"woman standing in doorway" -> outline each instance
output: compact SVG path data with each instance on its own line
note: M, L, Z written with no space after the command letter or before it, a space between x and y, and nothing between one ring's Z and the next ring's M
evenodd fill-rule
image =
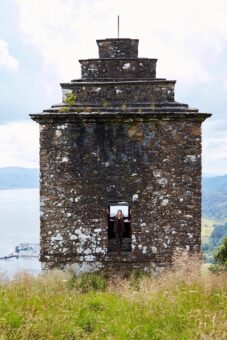
M124 223L124 217L122 211L123 210L118 210L116 215L114 219L114 229L116 240L119 245L118 253L120 254L122 246L123 234L125 230Z

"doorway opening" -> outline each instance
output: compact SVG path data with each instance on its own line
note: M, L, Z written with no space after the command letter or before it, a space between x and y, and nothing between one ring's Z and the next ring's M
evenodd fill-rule
M114 230L114 219L116 215L118 210L121 210L123 214L124 218L124 231L123 235L121 251L124 253L125 252L130 252L131 250L131 219L130 208L127 202L111 202L109 206L108 207L108 252L117 252L119 246L117 242L116 237Z

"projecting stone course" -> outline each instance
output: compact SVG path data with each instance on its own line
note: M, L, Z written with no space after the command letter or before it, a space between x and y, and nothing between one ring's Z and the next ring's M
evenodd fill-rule
M185 104L177 103L174 98L174 89L175 81L155 78L155 63L152 62L142 70L138 56L138 40L124 39L98 40L100 63L95 59L93 64L98 67L92 72L92 60L82 61L82 78L62 85L64 102L69 94L74 96L73 104L64 103L52 107L41 114L32 114L32 118L40 124L40 190L41 252L40 257L44 269L73 267L76 272L100 270L117 270L126 271L135 268L146 270L162 268L170 264L176 251L192 253L200 251L201 235L201 124L210 114L201 113ZM123 246L130 250L119 255L109 251L113 245L108 237L107 206L113 201L127 201L131 209L131 234L123 241ZM149 71L149 66L154 67L153 72ZM129 71L134 64L135 71Z

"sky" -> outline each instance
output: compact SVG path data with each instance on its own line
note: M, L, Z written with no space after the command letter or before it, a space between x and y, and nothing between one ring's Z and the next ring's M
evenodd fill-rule
M80 70L78 59L98 57L96 39L117 37L117 15L120 14L120 38L139 38L139 57L158 58L157 77L177 80L175 92L176 100L198 108L202 112L212 113L214 115L203 123L203 172L218 175L227 174L227 69L226 65L227 55L227 0L142 0L138 1L122 0L0 0L0 135L0 167L11 166L38 167L39 159L38 124L29 119L29 113L39 113L53 104L60 103L62 99L59 83L69 81L80 77Z

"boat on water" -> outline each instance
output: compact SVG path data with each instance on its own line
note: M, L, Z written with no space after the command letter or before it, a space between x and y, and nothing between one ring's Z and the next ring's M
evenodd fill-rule
M5 260L13 258L38 258L39 256L39 244L37 243L20 243L19 245L15 246L15 248L13 252L7 255L0 257L0 260Z

